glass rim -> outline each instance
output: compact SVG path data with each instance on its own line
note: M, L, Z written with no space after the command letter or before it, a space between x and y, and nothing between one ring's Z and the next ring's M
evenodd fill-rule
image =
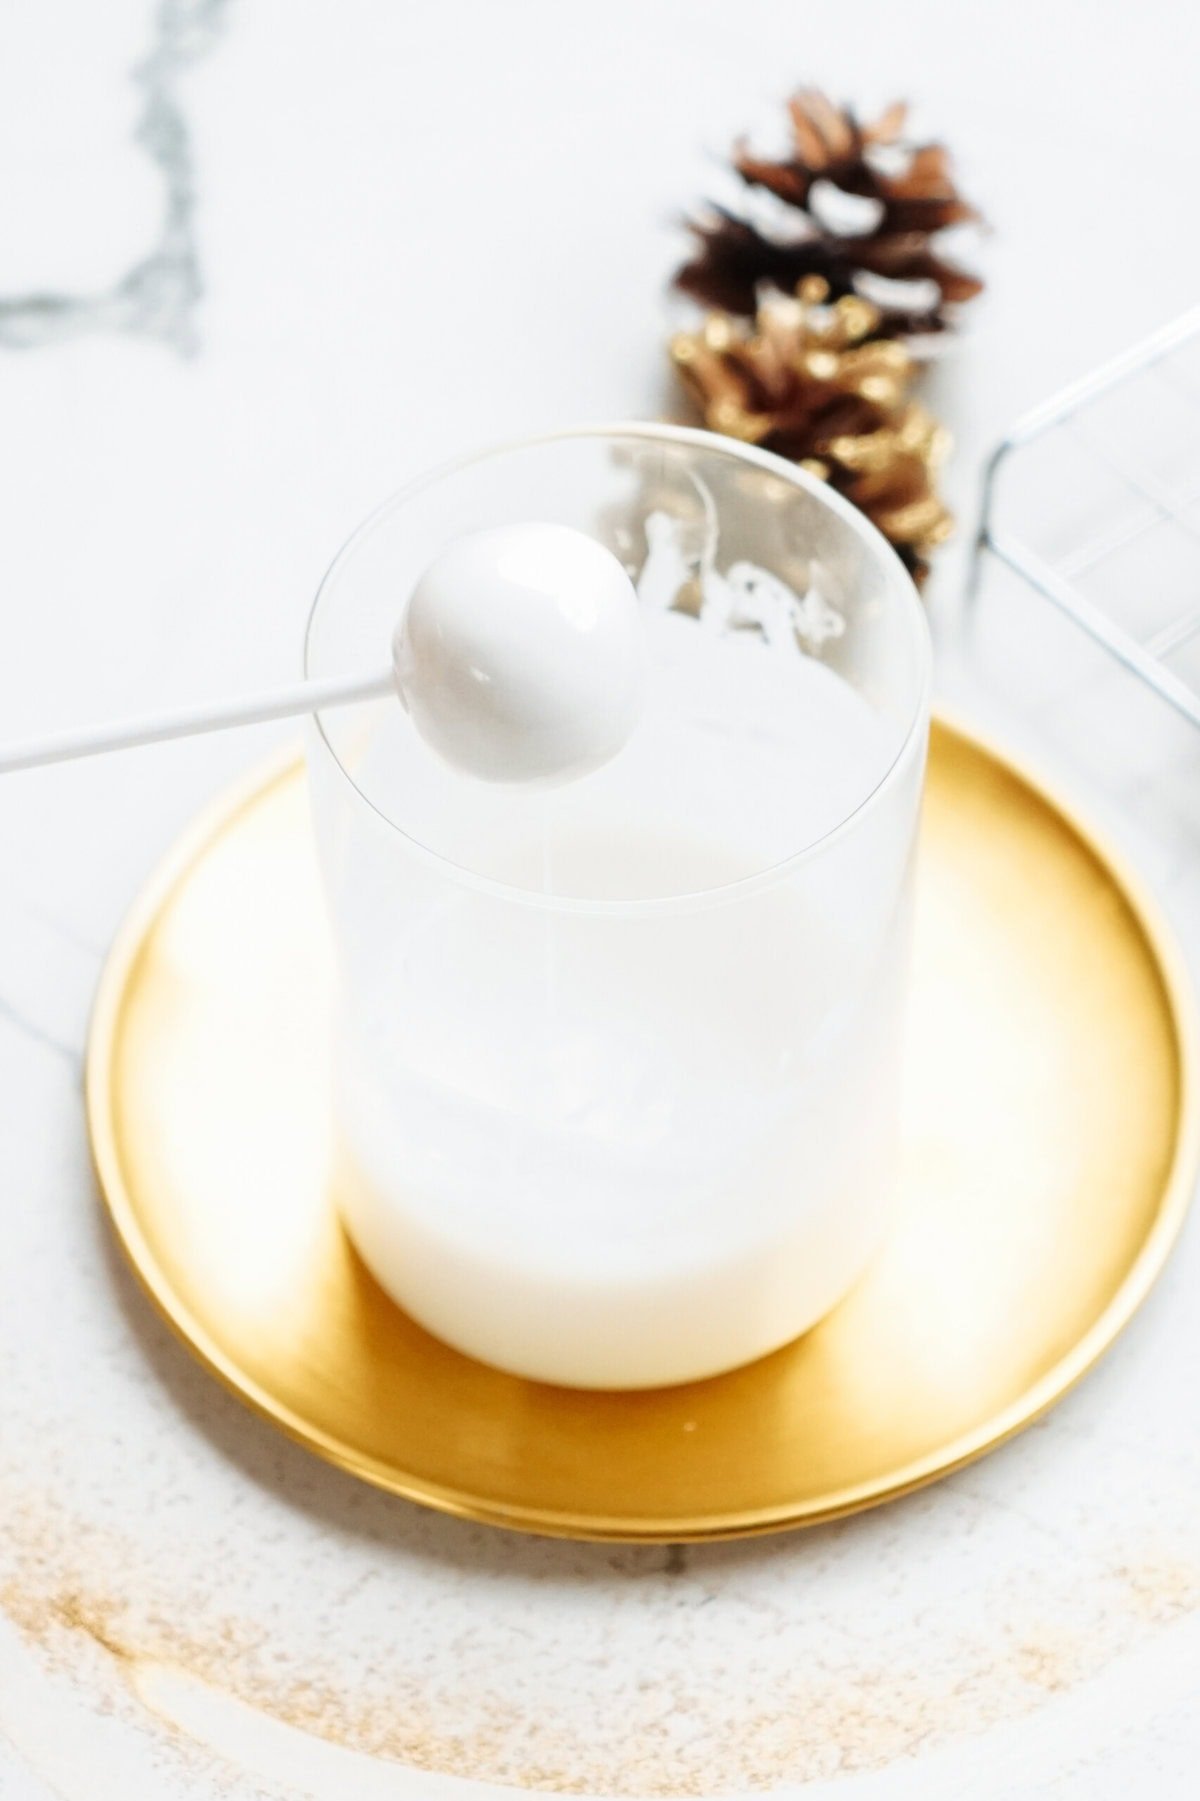
M389 515L428 488L470 468L511 453L573 440L633 439L695 447L722 454L779 477L837 515L876 557L886 576L888 590L904 608L918 652L918 684L911 715L892 760L873 787L825 833L782 858L733 881L690 892L633 899L608 899L550 894L489 877L443 855L404 828L363 790L332 744L320 709L311 716L316 738L355 799L411 849L456 882L505 901L542 910L601 916L627 916L670 913L742 899L758 888L774 885L806 862L826 853L877 807L906 770L929 717L932 680L932 647L927 617L913 581L893 547L864 514L817 477L772 452L701 428L649 421L622 421L561 428L496 442L443 461L405 483L372 509L342 544L319 583L307 616L303 639L303 672L309 679L314 629L326 592L355 548Z

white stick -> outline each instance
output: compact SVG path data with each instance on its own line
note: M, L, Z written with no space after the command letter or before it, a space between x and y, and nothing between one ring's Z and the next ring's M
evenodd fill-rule
M0 775L19 770L182 737L297 716L397 693L391 668L368 676L331 678L297 684L287 689L94 728L65 732L0 749Z

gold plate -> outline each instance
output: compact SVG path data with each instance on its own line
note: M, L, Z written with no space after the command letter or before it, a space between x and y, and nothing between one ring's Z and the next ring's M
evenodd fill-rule
M1075 820L996 753L945 725L935 727L923 827L901 1201L887 1245L847 1300L809 1335L757 1364L698 1385L633 1395L582 1393L507 1377L451 1351L408 1320L376 1286L343 1238L328 1185L324 1005L327 957L300 764L278 768L216 804L159 872L120 933L101 982L88 1053L88 1118L99 1176L120 1237L150 1295L202 1361L268 1419L338 1465L399 1494L470 1518L562 1536L655 1540L733 1536L825 1520L915 1488L983 1453L1043 1412L1098 1358L1143 1299L1182 1221L1197 1162L1196 1037L1191 983L1147 896Z

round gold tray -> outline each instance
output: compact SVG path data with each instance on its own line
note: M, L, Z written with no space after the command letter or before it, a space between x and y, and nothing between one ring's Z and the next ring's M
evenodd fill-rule
M471 1362L417 1328L376 1287L342 1235L328 1183L325 1019L328 967L301 765L278 768L216 804L157 874L118 937L101 982L89 1047L87 1107L97 1169L119 1235L152 1299L209 1368L272 1422L343 1468L416 1501L496 1524L577 1537L676 1540L747 1534L827 1519L911 1490L985 1452L1049 1407L1099 1357L1144 1297L1181 1223L1197 1162L1196 1038L1191 987L1169 936L1126 872L1029 779L970 737L935 727L923 828L901 1202L886 1246L847 1300L809 1335L757 1364L698 1385L639 1394L594 1394L534 1385Z

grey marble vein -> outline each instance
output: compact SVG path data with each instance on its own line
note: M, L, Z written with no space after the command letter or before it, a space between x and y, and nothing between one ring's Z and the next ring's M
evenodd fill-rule
M150 51L132 73L142 99L135 138L162 175L164 194L162 222L158 238L111 288L97 293L49 292L0 297L0 345L24 350L98 332L132 334L163 340L186 354L197 349L196 310L203 288L198 250L195 168L191 138L179 95L179 84L188 67L212 47L224 28L229 0L161 0L156 10Z
M25 900L20 903L19 911L39 923L48 931L92 961L101 962L107 954L106 947L93 940L41 901Z
M74 1073L80 1068L82 1057L78 1048L56 1037L38 1025L7 1000L0 996L0 1025L7 1025L20 1036L41 1047L67 1063Z

